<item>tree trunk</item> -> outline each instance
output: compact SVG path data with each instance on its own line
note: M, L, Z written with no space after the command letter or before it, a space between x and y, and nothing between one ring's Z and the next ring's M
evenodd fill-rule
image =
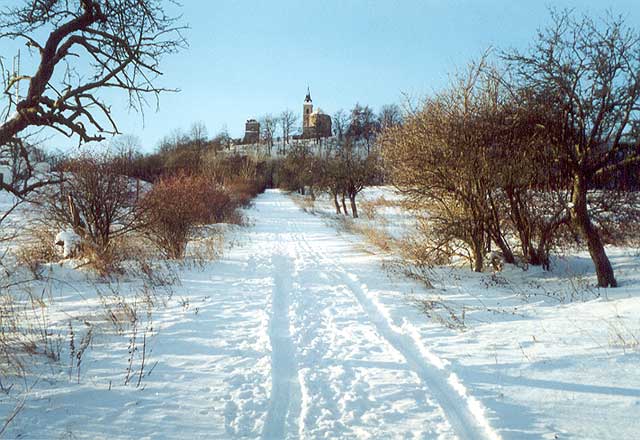
M482 243L474 243L472 251L473 255L473 260L472 265L473 271L478 272L482 272L484 264L484 247Z
M336 214L341 214L341 210L340 205L337 198L337 193L333 193L333 197L334 203L336 210Z
M347 216L348 214L348 213L345 200L345 194L343 193L342 192L341 199L343 210L344 215Z
M510 264L515 264L515 258L513 252L504 238L501 231L495 231L493 235L493 240L502 253L505 263Z
M535 252L536 262L542 266L543 270L547 271L550 270L550 263L548 243L547 239L541 238L537 251Z
M504 236L500 222L500 214L491 194L489 194L489 202L491 213L490 223L488 226L489 232L487 242L487 246L489 253L491 250L491 239L493 240L500 250L502 252L504 261L508 264L515 264L515 258L511 249L504 237Z
M586 180L581 176L575 176L574 179L571 214L573 224L587 242L587 246L592 260L595 266L599 287L618 287L611 264L606 254L599 232L592 223L588 212L587 199L587 185Z
M470 239L470 243L472 255L472 269L476 272L482 272L484 266L484 262L486 243L486 232L483 226L482 222L476 222L472 229Z
M349 196L351 207L353 218L358 218L358 213L356 203L356 194L349 194Z

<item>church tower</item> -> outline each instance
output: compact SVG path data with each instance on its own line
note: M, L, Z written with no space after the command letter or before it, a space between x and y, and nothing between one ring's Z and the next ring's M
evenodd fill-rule
M304 101L303 108L303 134L309 131L310 125L310 116L313 111L313 107L312 100L310 94L309 87Z

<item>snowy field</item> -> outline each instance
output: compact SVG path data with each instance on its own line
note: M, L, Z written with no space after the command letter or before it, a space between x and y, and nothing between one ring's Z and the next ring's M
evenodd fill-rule
M200 266L174 268L179 281L162 305L155 306L152 318L140 319L135 365L130 363L131 334L109 335L95 284L68 263L49 267L55 281L48 282L47 328L63 342L59 361L29 368L26 380L3 376L2 387L28 388L28 393L0 393L0 425L25 401L4 434L5 438L225 438L500 439L637 439L640 416L640 257L638 249L608 249L621 287L616 289L596 289L592 264L585 253L554 259L552 272L507 267L503 272L476 274L463 267L433 269L434 290L382 268L388 256L374 252L361 236L342 231L328 201L318 201L316 214L307 212L286 193L272 190L258 197L247 214L250 226L235 231L221 260ZM409 221L392 205L379 212L381 225L397 237ZM69 322L73 322L77 351L88 328L97 329L78 366L70 359ZM428 318L415 304L431 300L450 309L432 311L440 321ZM446 311L451 309L464 326L447 326ZM122 280L123 296L139 287L135 280ZM394 197L388 191L374 189L363 198ZM144 334L145 369L140 370L141 339Z

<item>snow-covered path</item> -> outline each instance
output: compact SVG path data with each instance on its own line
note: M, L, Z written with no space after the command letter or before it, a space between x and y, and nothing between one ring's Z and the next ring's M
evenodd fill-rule
M476 402L466 396L461 384L447 370L446 363L433 356L410 332L393 321L357 273L350 268L350 262L359 255L320 219L303 212L283 193L271 191L257 199L253 212L255 224L251 232L253 254L245 275L248 280L261 276L250 269L267 266L271 276L269 326L271 381L270 401L261 433L264 438L407 437L411 438L450 437L477 439L491 437L492 433ZM360 271L380 272L380 266L366 267L359 266Z

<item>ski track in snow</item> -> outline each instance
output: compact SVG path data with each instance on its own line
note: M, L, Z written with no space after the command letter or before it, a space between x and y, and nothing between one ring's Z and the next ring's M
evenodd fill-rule
M300 350L310 351L308 345L321 344L318 331L306 340L300 340L304 345L295 347L290 330L290 315L297 307L303 313L309 313L301 296L307 293L296 280L302 270L312 270L327 284L326 289L337 285L339 294L351 296L383 340L399 353L410 370L414 372L441 410L454 434L461 439L499 438L487 421L480 403L471 397L457 377L446 370L447 362L439 359L414 339L411 331L398 327L369 293L367 286L359 281L358 277L339 264L339 256L317 251L306 237L307 232L299 224L303 222L312 223L321 221L299 210L285 194L272 193L275 210L270 213L283 217L282 232L274 235L275 247L272 258L273 274L272 307L269 334L272 347L272 388L269 407L262 433L262 438L275 439L296 436L304 438L306 426L319 421L328 422L327 431L317 430L314 434L368 437L369 432L355 430L342 421L349 402L363 397L369 385L358 380L354 371L343 371L333 378L320 369L325 365L309 363L299 370ZM319 322L303 318L300 324L311 326L325 324L326 333L336 332L336 324L330 313ZM319 227L323 234L336 234L325 225L313 225L316 233ZM324 304L310 302L307 308L323 309ZM308 419L315 402L317 415L313 421ZM307 380L319 382L321 386L310 389ZM296 404L291 404L295 388ZM293 426L297 417L297 434ZM366 405L366 399L355 406ZM351 340L351 344L358 345L358 340ZM302 333L310 329L297 329ZM318 409L318 403L326 405ZM432 434L447 435L441 432Z
M342 282L355 297L362 308L373 323L382 337L404 357L406 361L426 385L444 411L457 436L464 439L479 439L483 438L500 439L499 435L491 429L489 422L484 417L483 410L479 402L467 395L466 390L455 374L448 374L445 368L447 362L440 359L423 348L421 349L414 339L393 323L391 319L369 295L367 286L359 281L358 277L330 260L323 253L316 251L305 237L304 231L297 228L298 232L297 237L299 244L304 247L310 257L319 265L326 268L326 273L335 278L337 282ZM423 356L421 352L427 352L427 356Z
M293 391L298 376L295 360L295 351L289 331L289 295L292 288L291 283L291 275L292 269L289 259L286 255L277 254L272 257L274 284L272 294L272 314L270 322L269 335L272 348L272 388L268 412L262 433L262 438L273 439L285 438L287 416L290 411Z

